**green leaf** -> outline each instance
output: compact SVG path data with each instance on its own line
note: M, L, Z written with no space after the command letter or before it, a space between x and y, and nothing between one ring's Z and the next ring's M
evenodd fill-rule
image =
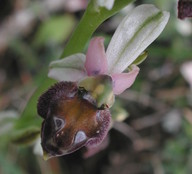
M14 144L21 145L29 145L35 142L35 140L39 137L40 133L40 128L36 127L32 127L31 125L31 127L24 129L23 129L19 131L14 132L13 131L11 140Z
M42 83L37 89L30 99L21 116L20 119L17 120L15 125L14 126L14 130L19 130L24 129L29 127L34 126L40 129L42 121L42 119L38 116L37 111L37 102L40 95L45 91L46 91L49 86L53 85L56 81L52 79L46 78Z
M1 153L0 154L0 159L1 169L1 173L8 174L26 174L26 172L24 172L22 168L17 164L19 163L17 163L11 158L6 157L9 155Z
M5 111L1 111L0 114L0 138L1 142L0 145L0 149L5 146L6 146L7 142L11 141L10 140L10 135L12 132L12 130L13 126L18 119L19 117L18 118L18 113L16 111L12 110L9 110Z
M75 23L75 19L73 16L69 15L64 15L60 16L54 16L49 19L43 23L42 24L37 32L34 40L34 44L37 46L39 46L44 45L48 43L59 44L66 40L70 34L74 27Z

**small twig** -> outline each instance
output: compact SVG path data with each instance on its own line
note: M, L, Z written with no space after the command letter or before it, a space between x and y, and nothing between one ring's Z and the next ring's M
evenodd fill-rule
M151 163L153 167L154 171L154 174L165 174L162 163L159 156L156 154L152 156L151 159Z
M149 139L143 138L131 127L125 123L123 122L116 122L113 124L113 128L120 132L132 141L133 147L136 151L141 151L145 149L149 149L155 146L157 144L154 141Z
M118 96L122 99L123 99L131 101L133 101L143 104L145 106L150 106L155 109L157 110L161 110L167 108L167 105L159 100L141 92L139 92L132 90L129 89L129 90L125 92L121 95Z
M166 114L169 110L170 109L165 109L163 110L162 110L153 114L149 115L143 117L132 121L131 124L134 128L134 129L139 130L147 128L155 125L162 121L163 117L164 119L165 112Z
M115 122L114 121L113 128L120 132L131 140L132 140L133 143L136 139L140 138L140 135L131 127L127 124L123 122Z

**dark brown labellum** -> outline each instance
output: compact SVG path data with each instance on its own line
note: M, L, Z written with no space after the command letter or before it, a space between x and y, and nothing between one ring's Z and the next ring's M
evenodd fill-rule
M108 108L98 109L96 105L96 101L92 97L85 89L77 86L76 83L70 82L61 82L56 84L46 91L39 99L37 107L39 115L44 119L42 126L41 135L41 141L42 147L44 151L49 157L56 156L64 155L73 152L77 150L83 146L95 146L100 143L101 143L109 129L110 121L110 113Z

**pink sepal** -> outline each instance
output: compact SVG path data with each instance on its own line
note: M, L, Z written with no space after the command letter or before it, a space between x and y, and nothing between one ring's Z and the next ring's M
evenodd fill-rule
M104 43L104 38L102 37L94 37L90 42L86 56L85 67L88 75L91 76L97 75L100 74L106 74L107 72L107 60L105 52Z
M140 68L135 65L133 65L131 66L132 70L130 72L126 73L113 74L112 76L113 82L113 90L114 94L118 95L125 91L128 88L133 84L135 80L137 75L138 75Z

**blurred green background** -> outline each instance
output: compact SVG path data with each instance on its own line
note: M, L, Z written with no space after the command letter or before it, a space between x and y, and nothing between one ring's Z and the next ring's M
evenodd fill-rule
M192 84L192 72L189 71L187 75L183 73L183 69L190 68L192 56L192 19L179 20L177 17L177 0L148 0L136 1L133 5L139 5L145 3L155 4L160 9L169 11L171 15L169 22L165 29L155 42L147 48L148 54L148 58L140 66L141 70L139 75L133 86L117 98L118 106L111 111L115 114L129 114L124 122L119 122L114 124L114 128L109 132L109 144L106 149L87 159L82 158L84 149L78 151L72 154L44 161L41 156L34 154L34 145L26 146L19 146L13 143L8 142L5 135L11 131L12 123L19 118L31 95L47 75L48 70L48 66L51 61L59 58L65 45L76 25L80 19L87 4L87 0L73 0L69 1L65 0L16 0L14 1L9 0L5 1L0 1L0 108L0 173L5 174L58 174L62 173L67 174L136 174L192 174L192 94L191 90ZM118 24L129 9L125 9L115 16L103 23L97 30L95 35L106 36L106 47Z

